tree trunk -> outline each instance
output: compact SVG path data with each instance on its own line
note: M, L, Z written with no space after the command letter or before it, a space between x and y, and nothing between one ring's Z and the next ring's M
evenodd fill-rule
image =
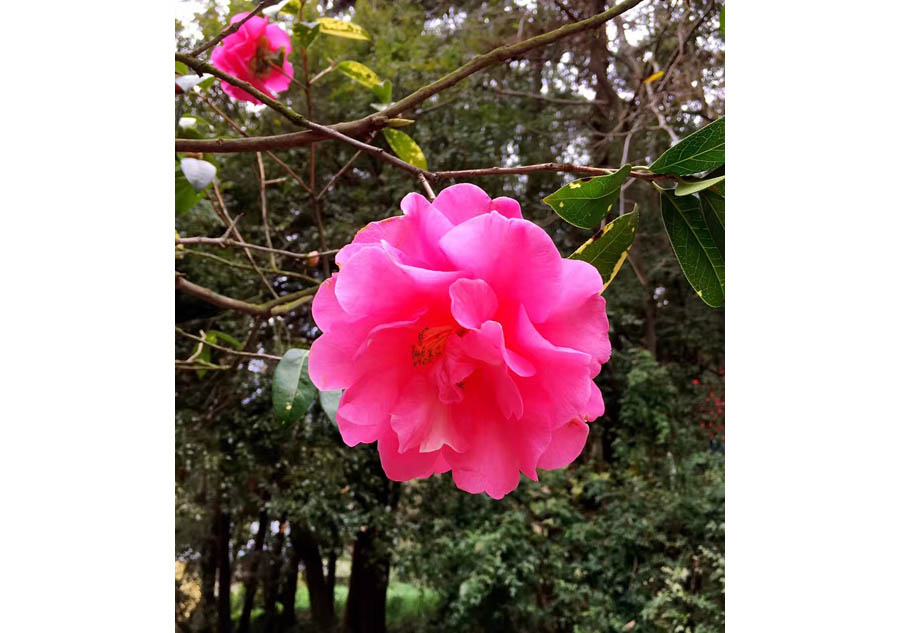
M219 517L217 510L213 517L208 535L202 545L200 569L201 583L201 602L200 609L202 617L199 633L212 633L215 620L216 608L215 588L217 567L217 553L216 548Z
M230 538L230 517L228 513L220 512L216 538L217 562L218 568L217 633L231 633L232 626L231 617L231 579Z
M345 616L345 630L349 633L385 633L385 612L390 562L389 550L379 540L378 528L371 527L358 533L353 549L352 564Z
M249 564L248 577L245 583L244 601L237 633L248 633L253 606L259 580L262 570L263 547L268 528L268 511L264 509L259 512L258 530L255 537L253 554Z
M294 549L298 554L304 565L304 579L308 590L312 620L316 631L327 631L332 628L334 621L333 586L330 592L323 571L322 559L319 546L314 534L306 526L292 525L291 534L291 542Z
M335 575L336 573L336 563L338 555L338 551L336 547L332 547L328 554L327 565L326 590L327 594L327 598L333 606L334 602Z
M272 633L275 629L277 618L276 602L278 597L279 581L282 564L281 556L285 540L286 519L282 518L279 522L279 530L274 539L273 546L264 558L264 568L266 572L264 576L264 602L265 618L264 629L265 633Z
M298 549L294 544L296 537L295 535L296 527L292 522L291 527L291 545L289 558L285 573L280 600L283 606L280 620L281 624L281 630L286 630L293 626L296 622L295 604L297 589L297 581L301 559L300 553Z

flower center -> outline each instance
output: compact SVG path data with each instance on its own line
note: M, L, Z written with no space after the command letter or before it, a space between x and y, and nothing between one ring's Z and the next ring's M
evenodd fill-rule
M268 38L264 35L258 39L256 52L249 62L249 70L256 76L263 77L269 74L273 70L270 66L270 62L272 58L272 53L269 48Z
M412 347L412 358L414 366L423 366L432 362L442 355L446 346L447 340L454 328L450 326L436 326L434 327L427 327L420 330L417 336L417 341Z

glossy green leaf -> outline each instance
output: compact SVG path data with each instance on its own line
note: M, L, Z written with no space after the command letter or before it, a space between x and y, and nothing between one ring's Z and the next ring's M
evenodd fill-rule
M179 61L175 61L175 72L182 75L186 75L190 72L188 67L183 63Z
M397 156L408 163L422 169L427 169L427 161L423 151L410 136L403 132L392 128L385 128L382 131L387 141Z
M321 33L342 38L369 41L371 40L369 34L360 26L350 22L329 18L323 17L316 20L321 27Z
M675 196L685 196L693 194L714 186L725 180L725 175L719 177L693 182L683 181L678 184L674 191Z
M318 22L297 22L293 28L293 34L301 48L308 48L311 44L318 36L320 32L321 26Z
M217 170L213 164L207 161L193 158L183 158L181 161L181 170L188 181L194 188L198 192L202 191L214 178Z
M677 259L689 283L703 301L711 307L720 307L724 302L724 281L725 265L723 248L724 244L724 225L722 229L722 243L717 238L717 215L714 211L710 213L704 213L700 198L696 195L681 197L677 197L668 191L661 191L661 206L663 222ZM724 205L721 212L724 221Z
M636 209L631 212L623 215L606 225L599 236L590 239L571 255L569 259L579 259L587 262L595 266L599 272L604 283L603 290L605 290L618 273L625 261L634 239L638 222L638 213Z
M724 257L725 251L725 197L714 192L711 188L700 192L701 207L710 229L711 234Z
M299 420L303 417L316 396L317 390L309 378L307 364L309 350L292 348L287 351L279 362L274 371L272 393L274 414L277 420L287 423Z
M591 229L599 225L603 218L609 214L618 200L620 189L631 171L631 165L625 165L613 174L595 177L588 180L580 179L571 182L542 200L547 204L564 220L581 228Z
M725 120L723 116L682 140L662 154L650 167L651 171L662 174L673 174L681 176L694 174L714 169L725 163Z
M340 398L344 390L333 390L331 391L319 391L319 399L323 410L332 423L336 424L336 415Z

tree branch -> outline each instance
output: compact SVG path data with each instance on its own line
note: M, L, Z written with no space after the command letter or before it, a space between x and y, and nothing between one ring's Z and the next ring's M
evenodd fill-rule
M269 360L281 360L282 357L261 353L254 353L235 350L218 345L210 342L206 339L189 333L176 326L175 331L181 335L199 342L202 344L221 351L235 355L249 357L259 358Z
M616 172L619 168L609 167L593 167L576 165L568 163L543 163L530 165L511 167L493 167L477 169L431 172L425 175L434 181L438 181L453 178L463 178L545 172L581 173L589 175L607 175ZM667 180L677 180L672 176L657 174L647 171L632 171L628 177L648 181Z
M203 237L188 237L176 239L176 244L200 244L224 246L237 246L267 252L297 259L303 259L307 260L315 257L328 255L336 253L336 250L323 251L311 253L295 253L288 251L266 247L221 237L217 238Z
M176 151L215 152L234 152L267 150L305 145L322 140L327 137L340 138L329 132L338 132L341 136L358 135L385 127L388 120L412 108L434 95L456 84L478 71L561 39L599 26L639 4L645 0L626 0L611 9L581 21L573 23L517 43L498 47L487 53L476 57L456 70L410 94L383 111L358 120L329 127L312 124L305 117L260 92L250 84L229 76L211 65L188 55L176 53L176 59L196 70L212 74L244 90L283 115L297 125L310 128L320 134L304 133L243 139L220 139L204 140L176 139Z
M225 296L189 281L180 274L176 274L175 281L176 289L192 295L220 308L233 310L259 317L279 316L286 313L303 304L312 300L312 295L317 291L317 287L307 288L292 294L286 295L262 304L255 304Z

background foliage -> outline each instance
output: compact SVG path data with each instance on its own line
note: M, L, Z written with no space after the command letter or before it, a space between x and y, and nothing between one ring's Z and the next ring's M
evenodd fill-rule
M626 264L606 291L614 354L598 378L608 409L593 425L585 451L571 467L526 480L501 502L460 492L447 475L399 485L384 478L373 446L346 447L317 402L303 418L277 421L270 396L274 362L236 358L218 349L200 349L210 368L176 373L176 624L183 631L391 630L492 631L719 631L724 629L724 314L703 304L682 273L663 226L658 193L647 183L634 181L622 192L619 213L640 207L640 229ZM416 123L403 129L421 147L432 171L562 161L599 166L648 165L675 142L724 114L724 42L719 26L720 2L647 1L600 30L568 38L472 76L405 115ZM304 7L303 20L324 16L349 19L369 32L371 42L320 35L308 49L311 74L334 62L359 61L391 84L394 100L455 69L476 54L605 10L605 0L545 2L337 1ZM337 249L366 223L397 214L400 197L419 186L415 179L363 154L321 201L325 246ZM275 318L259 318L209 305L185 293L176 293L176 326L189 333L222 332L215 342L280 356L291 347L306 347L317 334L307 303ZM294 131L273 112L233 102L214 84L176 97L177 137L236 136L210 102L253 136ZM227 296L258 303L272 298L241 250L191 246L176 253L176 269L192 281ZM567 174L537 173L477 180L491 196L508 195L521 201L524 215L545 228L563 253L571 253L591 235L562 221L541 201L573 178ZM204 155L217 167L216 185L248 243L266 244L255 153ZM267 219L274 247L299 253L323 249L308 193L289 178L266 186ZM314 121L328 123L365 117L379 100L364 86L337 70L313 85ZM189 26L176 22L176 50L187 51L220 31L231 14L253 8L250 2L203 6ZM300 291L335 267L322 256L319 261L277 258L277 271L263 273L278 295ZM219 236L225 229L208 190L185 203L174 219L179 236ZM338 143L320 143L315 153L318 190L342 168L356 151ZM309 175L309 147L276 152L297 174ZM305 94L295 84L278 99L305 114ZM179 359L198 353L196 340L177 337ZM287 175L263 154L267 180ZM297 44L291 62L303 78ZM296 17L276 17L289 31ZM390 148L382 134L371 142Z

